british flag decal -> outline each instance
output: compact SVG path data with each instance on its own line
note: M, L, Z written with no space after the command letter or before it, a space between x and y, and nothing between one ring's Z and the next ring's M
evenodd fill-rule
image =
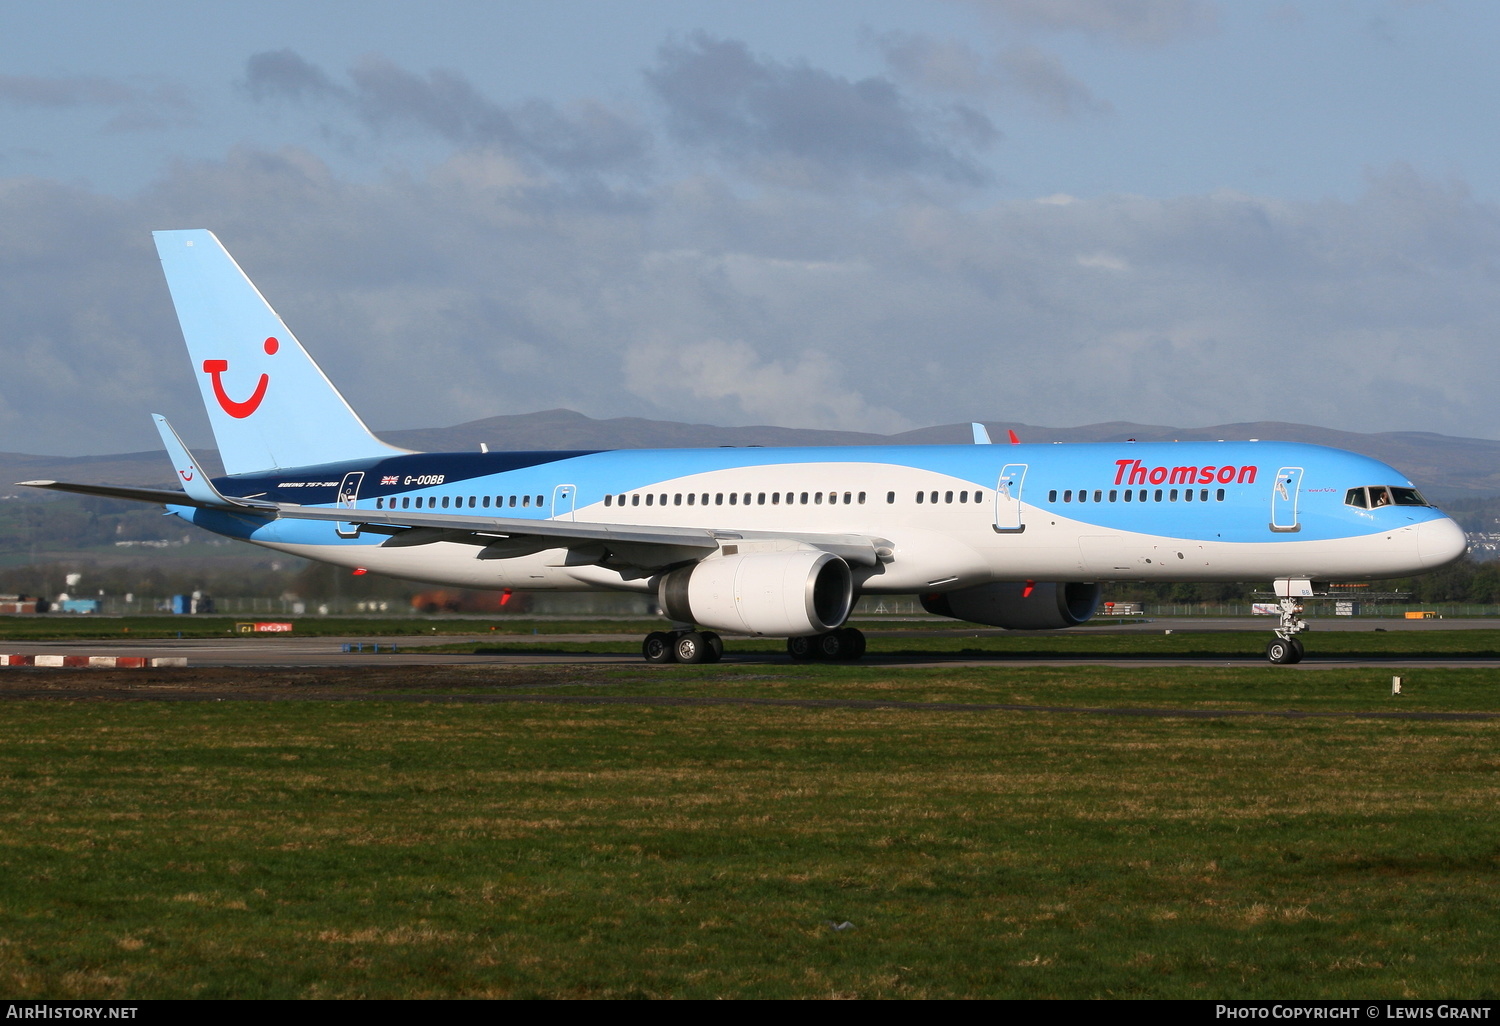
M398 483L398 475L386 475L381 478L381 486L394 485Z

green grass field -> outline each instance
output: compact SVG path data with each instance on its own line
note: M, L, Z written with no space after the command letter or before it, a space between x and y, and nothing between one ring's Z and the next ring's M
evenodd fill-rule
M1493 997L1500 955L1499 720L1359 719L1341 713L1500 709L1500 673L1488 670L1419 671L1399 700L1380 671L1045 668L918 669L783 665L771 667L422 668L349 683L377 697L360 701L9 701L0 720L0 986L11 997L355 997L435 996L868 997ZM585 697L880 699L915 703L899 709L778 706L440 703L441 696L520 693ZM946 701L1239 711L1233 719L925 709ZM1335 713L1307 719L1270 715L1290 707ZM287 697L311 678L284 671ZM170 671L142 683L173 687Z

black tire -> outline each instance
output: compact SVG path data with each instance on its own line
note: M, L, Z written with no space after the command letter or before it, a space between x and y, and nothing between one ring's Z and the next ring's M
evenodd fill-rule
M867 644L863 632L857 629L846 627L837 632L841 636L843 643L843 653L841 658L847 661L855 661L861 659L866 652Z
M788 637L786 645L788 653L794 661L807 661L815 658L814 652L813 637L804 636Z
M842 631L833 631L817 635L813 640L814 658L829 660L841 660L847 658L848 647L844 639Z
M1272 664L1290 664L1296 661L1295 649L1292 642L1278 638L1274 638L1266 645L1266 657Z
M706 649L704 663L717 663L722 658L724 650L724 644L721 637L717 633L710 631L705 631L700 633L704 641Z
M671 636L663 632L651 632L644 640L642 646L643 656L648 663L657 664L664 664L674 662L675 658L674 648Z
M672 648L676 661L683 664L698 664L706 661L710 649L703 636L696 632L686 632L675 636Z
M1303 643L1295 637L1289 640L1293 651L1293 657L1288 661L1292 663L1299 663L1303 658L1305 651Z

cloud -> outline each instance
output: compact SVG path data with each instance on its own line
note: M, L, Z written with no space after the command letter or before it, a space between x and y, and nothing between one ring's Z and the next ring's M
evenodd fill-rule
M533 98L516 104L501 104L482 95L461 73L435 70L422 77L377 54L364 57L348 70L349 85L342 85L291 49L254 54L247 60L242 85L252 100L264 103L283 101L306 107L325 106L352 116L370 132L410 131L431 135L462 147L494 147L566 172L598 172L637 168L650 150L650 134L642 127L596 101L580 102L566 112L549 102Z
M873 38L892 71L902 79L929 89L988 99L1021 98L1049 116L1066 119L1089 113L1102 114L1112 113L1111 105L1095 97L1089 87L1069 74L1058 57L1031 44L1004 47L993 57L987 57L965 41L939 39L917 33L892 31Z
M706 340L675 345L656 340L631 349L624 358L625 386L636 394L655 402L691 399L698 406L716 408L735 421L781 425L796 423L812 427L892 433L912 426L905 418L888 409L873 409L858 392L849 387L837 362L821 351L801 352L786 360L767 360L743 341Z
M670 131L681 143L705 149L742 171L788 183L826 185L854 178L881 180L912 175L966 185L985 185L992 176L975 155L1000 137L987 116L970 105L957 103L935 110L916 103L887 78L874 77L853 81L800 62L784 63L755 57L743 42L715 38L700 32L660 48L655 65L645 70L646 81L666 108Z
M1072 32L1134 46L1159 46L1215 31L1218 23L1218 6L1208 0L970 0L980 9L1022 28L1061 32Z
M181 85L138 77L127 80L95 76L32 76L0 75L0 100L18 109L44 109L51 110L101 108L114 111L114 117L103 125L104 131L146 131L193 125L196 121L196 109Z
M427 427L561 406L606 416L879 430L978 419L1064 426L1117 419L1190 426L1287 418L1367 431L1422 430L1500 438L1500 368L1492 354L1500 319L1500 210L1453 182L1432 180L1399 165L1374 174L1354 201L1283 202L1233 192L1163 199L1123 196L941 205L926 197L869 205L860 190L742 189L736 179L699 174L643 188L638 202L604 203L498 151L464 149L429 171L358 182L342 177L306 151L238 149L221 160L177 164L143 194L117 198L35 179L0 179L0 350L0 449L75 453L156 447L148 412L165 412L195 445L206 442L205 419L148 234L153 227L212 227L366 420L377 428Z

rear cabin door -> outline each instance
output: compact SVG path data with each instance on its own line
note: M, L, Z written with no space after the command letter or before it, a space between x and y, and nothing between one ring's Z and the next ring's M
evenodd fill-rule
M1284 467L1279 469L1273 484L1270 530L1277 532L1295 532L1300 530L1298 499L1304 468L1298 467Z
M552 499L552 519L570 521L574 519L576 487L572 484L562 484L555 487Z
M1009 464L1003 468L996 485L994 531L1002 533L1018 533L1025 530L1021 517L1021 499L1024 480L1028 468L1028 464Z
M336 503L338 507L351 509L356 508L359 490L364 476L364 472L348 472L340 482ZM336 533L343 538L354 538L359 534L360 525L352 522L336 522Z

